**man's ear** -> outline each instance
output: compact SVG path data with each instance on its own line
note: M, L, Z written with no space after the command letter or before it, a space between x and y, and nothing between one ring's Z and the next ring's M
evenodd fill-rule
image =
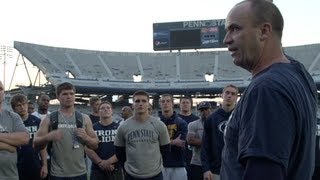
M260 28L261 32L261 35L260 40L263 41L267 39L268 39L268 36L269 38L272 32L272 25L269 23L265 23L263 24L262 24Z

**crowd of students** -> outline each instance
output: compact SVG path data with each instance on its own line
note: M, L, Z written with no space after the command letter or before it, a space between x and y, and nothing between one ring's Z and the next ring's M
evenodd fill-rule
M19 180L44 179L87 179L88 174L91 180L114 179L118 180L129 179L159 179L172 180L177 179L194 180L205 179L220 180L221 156L224 145L223 135L226 124L235 107L239 92L238 88L233 85L227 85L222 92L222 101L220 107L215 107L213 103L205 101L199 103L197 107L200 117L192 114L192 98L185 96L180 99L180 112L174 112L174 100L171 94L161 94L160 105L161 110L156 118L150 115L149 93L142 91L137 91L133 96L133 107L125 106L122 110L123 122L114 122L112 104L107 101L102 101L96 97L89 99L92 112L89 116L82 114L82 126L78 128L76 112L73 105L75 98L74 94L75 90L73 85L69 83L63 83L57 87L57 95L61 102L60 108L57 112L62 113L61 109L74 109L67 115L57 114L58 122L55 130L51 121L53 113L48 111L49 99L48 95L40 95L37 102L39 111L28 113L28 101L25 95L19 94L14 95L11 100L12 110L19 115L31 138L27 144L19 144L17 149L7 147L5 150L17 153L17 171L11 171L18 173L2 174L3 178L7 175L13 179L17 179L18 174ZM48 155L44 145L48 145L52 140L54 144ZM20 124L20 137L25 136L25 131ZM85 159L93 161L86 164ZM95 118L91 119L88 117L92 117L95 112ZM191 150L191 158L187 151ZM9 166L3 170L10 170ZM0 142L1 148L4 148Z

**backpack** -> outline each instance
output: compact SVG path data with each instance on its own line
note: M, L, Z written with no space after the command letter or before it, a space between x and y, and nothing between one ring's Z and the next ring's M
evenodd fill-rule
M49 128L49 132L53 130L59 129L58 128L58 124L59 120L58 117L59 111L55 111L53 112L49 115L50 123ZM77 128L82 128L83 126L83 116L81 112L77 111L75 111L76 125ZM51 155L52 141L50 141L47 146L47 151L48 155L52 156Z

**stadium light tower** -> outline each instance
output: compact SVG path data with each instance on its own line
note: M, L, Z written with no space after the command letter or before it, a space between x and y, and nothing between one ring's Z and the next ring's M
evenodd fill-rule
M6 78L5 73L6 75L6 62L7 58L11 58L13 57L12 52L13 54L13 48L8 46L2 45L0 47L0 60L3 60L3 82L2 80L4 88L6 89Z

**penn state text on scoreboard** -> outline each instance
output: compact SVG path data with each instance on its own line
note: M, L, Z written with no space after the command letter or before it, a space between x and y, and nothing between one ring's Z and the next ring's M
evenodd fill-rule
M217 19L215 20L208 20L186 21L179 22L157 23L153 23L153 48L155 51L164 50L172 50L191 49L214 48L218 48L225 47L223 44L223 40L226 33L225 28L225 19Z

